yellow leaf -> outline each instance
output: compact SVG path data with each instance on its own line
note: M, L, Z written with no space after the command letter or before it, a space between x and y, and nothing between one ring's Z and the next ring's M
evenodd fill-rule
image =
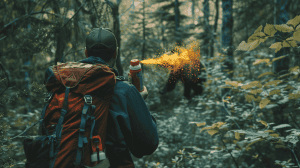
M212 128L219 128L227 123L225 122L216 122L218 123L214 123L212 126Z
M254 141L249 144L248 147L257 142L264 140L265 139L260 139L255 141Z
M262 109L271 101L267 98L266 98L262 100L261 100L259 104L259 107Z
M261 121L257 121L259 122L267 127L268 126L267 122L266 122L262 120L259 120Z
M293 33L293 36L294 40L295 40L300 42L300 29L299 29Z
M297 93L291 93L289 94L289 98L287 99L293 99L297 100L300 96L299 92Z
M264 33L272 37L277 31L276 29L275 31L274 25L268 24L267 23L264 29Z
M293 26L294 27L298 24L300 23L300 15L299 15L294 18L288 21L287 24L289 24Z
M280 24L282 25L275 25L275 28L280 31L283 32L292 32L294 30L293 27L289 26L285 24Z
M276 48L275 53L277 53L282 47L282 45L281 44Z
M257 95L255 94L260 93L262 92L262 89L253 89L255 90L251 90L250 93L251 94Z
M264 37L259 39L259 43L265 42L268 37Z
M287 56L285 55L286 56L282 56L272 59L272 62L274 62Z
M225 81L225 84L233 86L236 88L238 87L238 82L234 81Z
M258 158L258 153L256 156L252 156L256 159Z
M277 42L273 44L268 48L275 48L276 49L280 44L281 46L281 42Z
M296 89L290 85L286 85L288 86L283 90L293 89L294 90Z
M299 66L296 66L291 68L288 70L292 72L297 72L299 70Z
M212 129L212 128L210 125L209 127L205 127L200 130L200 134L203 130Z
M266 63L267 63L271 60L269 59L256 59L254 63L252 64L255 65L265 62Z
M288 41L284 40L282 45L284 46L282 47L297 47L297 44L295 40Z
M254 81L246 85L244 85L240 88L245 89L249 89L249 88L257 86L258 88L259 82L258 81Z
M66 46L70 46L68 47L72 48L72 44L70 42L66 44L68 45Z
M272 130L268 130L264 131L264 133L271 132L275 132Z
M213 135L219 132L216 130L208 130L210 131L206 131L211 135Z
M202 122L204 123L197 123L195 124L199 127L200 126L206 125L206 122Z
M248 146L249 147L246 147L247 152L248 151L252 148Z
M256 40L260 40L259 39L266 36L263 32L259 32L255 33L248 38L247 43L250 43Z
M248 45L250 45L250 48L248 50L250 51L256 48L260 43L259 44L259 40L259 39L252 42Z
M275 148L287 148L283 145L275 145Z
M249 103L256 98L252 95L247 94L245 97L247 102L249 102Z
M275 94L280 95L280 90L278 89L274 90L273 90L269 93L269 97L270 96Z
M250 47L251 46L244 41L242 41L239 45L236 50L247 51Z
M268 81L265 85L264 83L264 87L271 85L275 84L274 85L276 86L283 81L279 80L274 80L269 82Z
M35 7L35 11L39 11L43 8L42 7L38 5L38 6Z
M260 78L267 75L276 75L272 72L266 72L262 74L257 77Z
M255 30L254 34L260 32L261 32L261 31L263 27L262 25L260 26Z
M235 138L238 140L241 138L239 133L237 132L235 132Z

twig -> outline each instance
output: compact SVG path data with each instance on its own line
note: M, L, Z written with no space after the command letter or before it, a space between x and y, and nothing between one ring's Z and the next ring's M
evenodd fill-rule
M40 14L44 14L42 13L47 14L53 15L58 17L62 17L62 16L55 14L50 13L45 11L38 11L40 12L35 12L28 15L29 14L24 15L20 17L5 25L4 24L4 28L0 31L2 31L7 27L17 21L20 20L20 19L25 17L25 18L29 17L33 15Z
M100 21L99 19L97 10L94 4L93 0L91 0L92 2L93 7L96 13L97 20Z
M297 125L298 129L300 128L298 124L297 124L293 118L292 114L289 112L289 115L293 122Z
M4 140L4 142L5 142L9 141L18 137L21 137L21 135L24 133L29 129L34 126L42 120L43 119L39 120L35 123L28 127L22 132L16 136L12 138L9 139L11 140ZM31 136L24 136L26 137L30 137ZM23 135L22 138L23 137L24 137Z
M222 136L220 136L221 138L221 140L226 149L231 156L237 168L239 168L238 164L237 164L235 159L232 155L231 152L229 152L224 142L223 141Z
M226 111L229 116L230 116L230 111L229 113L225 105L224 99L229 92L230 91L226 92L222 98L223 107L225 111ZM235 123L239 129L241 129L237 122L233 119L232 119Z
M80 7L72 17L61 27L63 27L68 24L68 22L74 18L79 12L82 7L86 4L87 0L85 2L85 3L80 6Z

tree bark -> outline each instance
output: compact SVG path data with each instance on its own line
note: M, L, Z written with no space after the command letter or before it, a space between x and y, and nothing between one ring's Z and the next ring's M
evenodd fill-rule
M117 68L119 75L119 76L123 76L123 70L120 57L120 43L121 39L120 34L120 26L119 9L119 5L121 1L119 0L117 0L117 4L108 0L105 2L110 6L112 10L112 14L114 19L114 32L117 42L119 48L118 49L118 53L116 63Z

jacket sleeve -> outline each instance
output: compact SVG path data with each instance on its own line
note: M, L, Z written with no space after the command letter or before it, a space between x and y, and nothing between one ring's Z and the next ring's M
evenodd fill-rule
M156 122L154 118L150 113L146 105L144 100L136 88L132 85L127 91L126 95L127 105L127 110L130 122L131 132L123 132L125 142L133 155L138 158L140 158L145 155L149 155L153 153L157 149L159 141L156 125ZM121 128L123 133L122 126Z

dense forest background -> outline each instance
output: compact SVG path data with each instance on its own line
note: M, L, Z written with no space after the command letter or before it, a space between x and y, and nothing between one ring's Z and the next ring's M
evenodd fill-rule
M151 155L138 159L133 157L136 167L197 167L201 168L238 167L273 167L300 167L299 124L299 100L300 96L298 47L300 40L300 19L299 12L300 2L296 0L169 0L145 0L141 1L127 0L108 1L95 0L0 0L0 142L0 168L16 167L24 167L25 159L22 141L25 136L34 136L38 134L38 125L31 127L24 136L23 131L39 119L44 103L44 94L46 90L43 84L45 72L47 68L60 62L76 61L84 59L85 37L94 27L108 27L116 34L120 49L116 67L121 75L126 75L129 71L130 60L134 58L143 59L159 57L175 45L182 45L191 41L200 41L201 61L206 65L207 81L204 85L205 91L201 96L195 97L189 102L183 98L183 85L180 81L173 92L163 95L157 94L165 83L170 70L159 68L155 65L143 65L144 82L149 94L146 103L152 115L156 117L160 143L158 149Z

